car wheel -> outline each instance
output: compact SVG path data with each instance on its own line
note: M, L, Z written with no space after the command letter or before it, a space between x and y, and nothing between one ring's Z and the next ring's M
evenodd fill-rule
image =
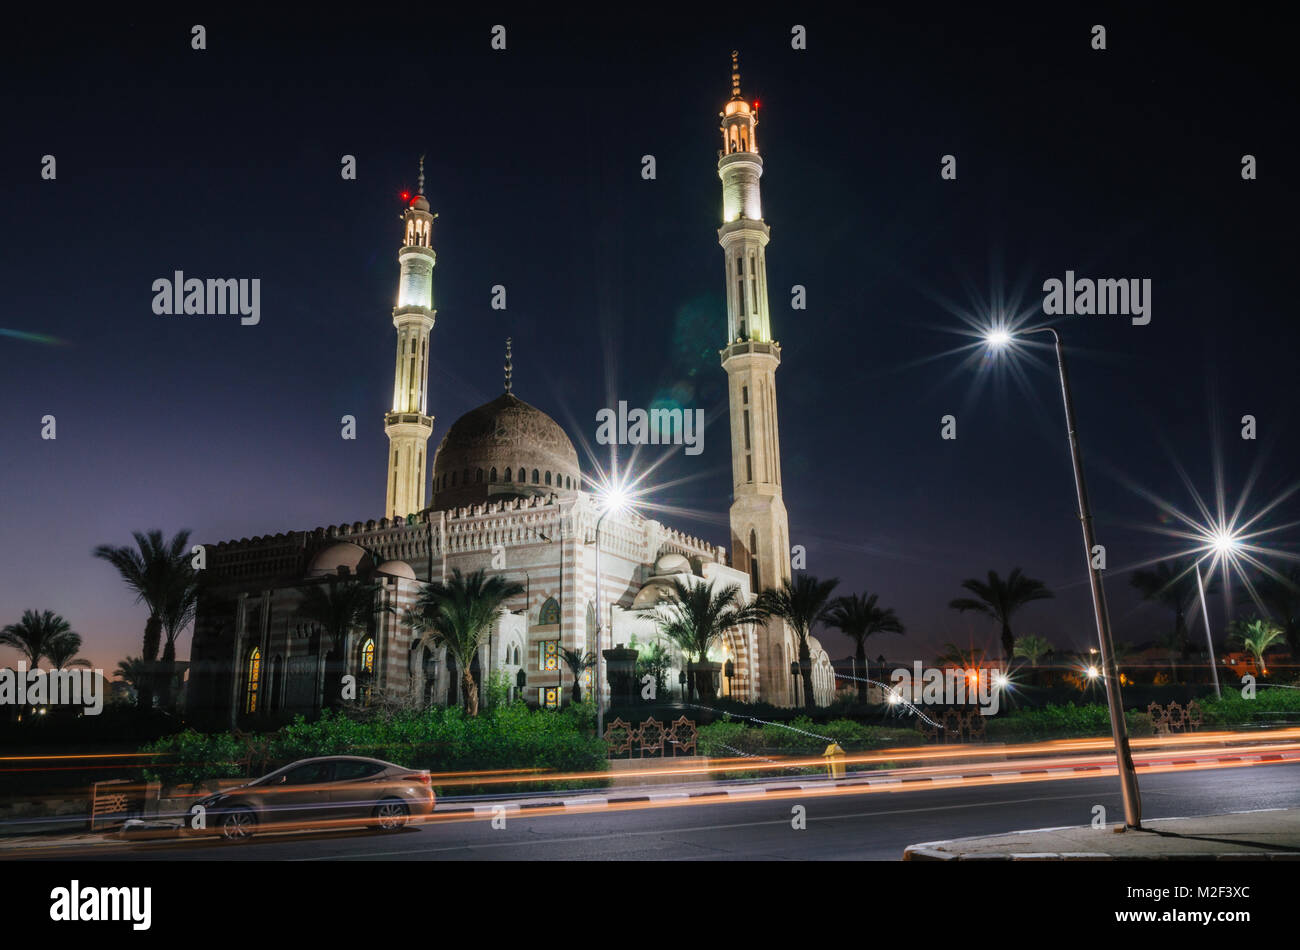
M257 819L253 812L246 808L238 808L229 812L222 817L219 827L223 838L229 841L243 841L248 839L255 833L257 826Z
M385 799L375 807L374 812L375 823L372 827L387 831L400 829L406 824L409 814L409 810L406 804L397 799Z

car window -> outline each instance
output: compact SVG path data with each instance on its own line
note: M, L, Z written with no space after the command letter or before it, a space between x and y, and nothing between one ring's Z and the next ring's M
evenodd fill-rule
M305 785L325 782L329 780L331 762L319 762L317 763L310 763L290 770L287 774L286 784L293 785Z
M340 761L335 764L334 781L353 781L363 779L377 774L383 770L384 766L374 763L359 761Z

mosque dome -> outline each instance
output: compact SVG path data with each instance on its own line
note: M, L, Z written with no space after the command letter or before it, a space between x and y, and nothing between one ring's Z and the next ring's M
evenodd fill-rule
M390 560L382 563L376 568L376 573L398 578L407 579L412 581L416 580L416 576L411 566L406 562L399 560Z
M508 392L464 415L451 426L436 451L433 466L433 509L441 510L515 496L572 492L581 488L581 477L576 450L562 428L548 415Z
M313 557L308 570L308 576L316 577L337 575L341 574L355 576L368 572L373 563L365 549L354 543L340 541L322 549Z

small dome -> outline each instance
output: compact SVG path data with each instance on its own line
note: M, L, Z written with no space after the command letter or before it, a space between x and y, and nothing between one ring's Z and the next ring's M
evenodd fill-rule
M690 561L685 555L675 552L670 552L659 557L654 566L654 576L661 576L677 574L688 574L693 573Z
M416 576L410 565L403 561L399 560L390 560L382 563L375 569L377 573L399 578L407 579L412 581L416 580Z
M341 574L356 575L367 572L373 564L366 551L358 545L350 542L338 542L322 549L313 557L308 570L308 576L336 575Z
M487 403L465 414L451 426L438 447L433 464L433 509L440 510L483 503L500 498L580 491L581 475L575 447L560 425L548 415L507 392Z
M410 201L410 207L415 210L428 212L430 207L430 206L426 198L422 195L417 195Z

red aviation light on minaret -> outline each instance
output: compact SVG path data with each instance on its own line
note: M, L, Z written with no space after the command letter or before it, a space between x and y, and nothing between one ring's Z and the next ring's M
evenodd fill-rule
M400 196L403 202L409 202L411 196L409 191L403 191Z
M753 107L756 112L760 107L760 101L756 98L753 103Z

